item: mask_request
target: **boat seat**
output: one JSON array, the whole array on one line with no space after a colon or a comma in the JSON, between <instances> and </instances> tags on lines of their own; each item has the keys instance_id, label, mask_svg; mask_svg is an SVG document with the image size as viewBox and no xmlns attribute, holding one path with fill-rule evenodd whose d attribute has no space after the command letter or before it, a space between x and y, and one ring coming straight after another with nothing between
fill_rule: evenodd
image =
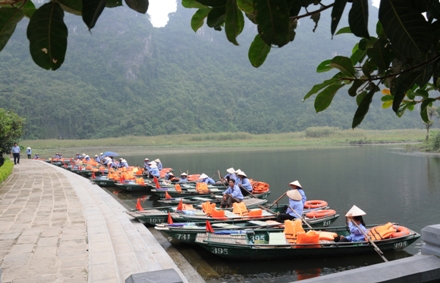
<instances>
[{"instance_id":1,"label":"boat seat","mask_svg":"<svg viewBox=\"0 0 440 283\"><path fill-rule=\"evenodd\" d=\"M270 226L274 226L281 225L281 223L274 221L268 222L266 221L252 220L248 222L250 223L257 226L265 227Z\"/></svg>"},{"instance_id":2,"label":"boat seat","mask_svg":"<svg viewBox=\"0 0 440 283\"><path fill-rule=\"evenodd\" d=\"M269 233L269 245L283 245L287 244L286 241L286 239L284 233Z\"/></svg>"},{"instance_id":3,"label":"boat seat","mask_svg":"<svg viewBox=\"0 0 440 283\"><path fill-rule=\"evenodd\" d=\"M214 227L220 227L218 228L224 227L229 225L231 224L225 223L212 223L211 225Z\"/></svg>"},{"instance_id":4,"label":"boat seat","mask_svg":"<svg viewBox=\"0 0 440 283\"><path fill-rule=\"evenodd\" d=\"M225 217L230 218L242 218L242 216L236 214L230 211L226 210L225 211Z\"/></svg>"}]
</instances>

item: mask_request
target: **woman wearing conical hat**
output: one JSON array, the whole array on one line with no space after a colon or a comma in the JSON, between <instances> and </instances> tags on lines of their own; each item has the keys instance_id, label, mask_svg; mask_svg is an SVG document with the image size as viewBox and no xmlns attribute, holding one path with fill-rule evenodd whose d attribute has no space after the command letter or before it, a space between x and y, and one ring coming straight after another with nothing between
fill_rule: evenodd
<instances>
[{"instance_id":1,"label":"woman wearing conical hat","mask_svg":"<svg viewBox=\"0 0 440 283\"><path fill-rule=\"evenodd\" d=\"M302 188L302 187L298 180L296 180L290 183L289 184L293 190L297 190L301 195L302 197L301 201L302 199L303 206L307 199L307 198L303 189Z\"/></svg>"},{"instance_id":2,"label":"woman wearing conical hat","mask_svg":"<svg viewBox=\"0 0 440 283\"><path fill-rule=\"evenodd\" d=\"M280 213L277 218L277 222L284 223L285 220L292 220L296 218L300 218L302 215L304 206L301 200L303 198L302 197L298 190L290 190L286 192L286 194L289 198L289 204L285 213Z\"/></svg>"},{"instance_id":3,"label":"woman wearing conical hat","mask_svg":"<svg viewBox=\"0 0 440 283\"><path fill-rule=\"evenodd\" d=\"M363 219L362 216L367 214L366 213L355 205L353 205L353 206L346 214L346 216L350 233L350 235L346 237L342 236L335 238L335 242L352 242L365 241L365 236L363 235L368 233L368 229L365 228L365 224ZM354 221L357 225L353 224Z\"/></svg>"},{"instance_id":4,"label":"woman wearing conical hat","mask_svg":"<svg viewBox=\"0 0 440 283\"><path fill-rule=\"evenodd\" d=\"M199 177L199 181L197 182L200 182L208 184L215 184L215 181L207 175L204 173L202 173Z\"/></svg>"},{"instance_id":5,"label":"woman wearing conical hat","mask_svg":"<svg viewBox=\"0 0 440 283\"><path fill-rule=\"evenodd\" d=\"M188 177L187 173L183 172L182 174L181 172L180 178L178 182L179 184L182 183L187 183L188 181Z\"/></svg>"},{"instance_id":6,"label":"woman wearing conical hat","mask_svg":"<svg viewBox=\"0 0 440 283\"><path fill-rule=\"evenodd\" d=\"M246 191L247 192L252 192L252 185L250 182L250 181L245 173L246 172L240 171L237 174L236 172L237 178L237 184L240 188L241 189Z\"/></svg>"},{"instance_id":7,"label":"woman wearing conical hat","mask_svg":"<svg viewBox=\"0 0 440 283\"><path fill-rule=\"evenodd\" d=\"M237 181L237 177L235 173L237 171L232 167L226 170L228 174L225 175L223 179L223 182L227 182L225 183L229 184L229 182L232 178L235 182Z\"/></svg>"}]
</instances>

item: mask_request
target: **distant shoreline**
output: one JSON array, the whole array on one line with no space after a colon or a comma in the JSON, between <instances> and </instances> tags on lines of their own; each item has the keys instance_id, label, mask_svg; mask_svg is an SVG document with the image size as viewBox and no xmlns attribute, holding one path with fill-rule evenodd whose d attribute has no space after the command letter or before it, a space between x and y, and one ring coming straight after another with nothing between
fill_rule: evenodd
<instances>
[{"instance_id":1,"label":"distant shoreline","mask_svg":"<svg viewBox=\"0 0 440 283\"><path fill-rule=\"evenodd\" d=\"M404 130L378 131L366 130L335 130L322 136L310 137L310 133L300 132L255 135L247 133L221 133L176 135L141 137L137 136L113 138L82 140L23 140L18 144L23 147L32 147L32 155L37 153L43 158L51 157L57 152L66 157L72 157L77 153L85 153L91 156L106 151L116 151L121 155L130 156L147 154L153 152L157 154L180 154L200 152L219 152L269 150L301 150L317 148L329 148L362 145L402 145L412 143L422 143L427 131L418 129ZM328 126L321 128L328 130Z\"/></svg>"}]
</instances>

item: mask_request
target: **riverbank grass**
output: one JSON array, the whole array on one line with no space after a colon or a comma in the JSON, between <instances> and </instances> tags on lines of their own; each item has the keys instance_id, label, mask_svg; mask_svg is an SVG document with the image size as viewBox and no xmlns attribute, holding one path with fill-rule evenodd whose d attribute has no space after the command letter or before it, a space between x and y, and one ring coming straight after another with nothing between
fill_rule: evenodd
<instances>
[{"instance_id":1,"label":"riverbank grass","mask_svg":"<svg viewBox=\"0 0 440 283\"><path fill-rule=\"evenodd\" d=\"M72 156L77 153L97 153L108 150L118 151L122 154L127 155L151 151L171 152L178 151L200 151L204 148L219 148L223 150L241 150L249 148L258 149L293 148L309 148L372 144L403 143L418 143L423 141L425 136L425 130L399 130L381 131L357 129L353 130L342 130L332 127L312 127L303 132L297 132L274 134L266 134L256 135L242 132L232 133L219 133L151 136L135 136L112 138L81 140L24 140L19 143L23 146L32 148L33 154L38 153L42 157L52 157L57 151L66 156Z\"/></svg>"}]
</instances>

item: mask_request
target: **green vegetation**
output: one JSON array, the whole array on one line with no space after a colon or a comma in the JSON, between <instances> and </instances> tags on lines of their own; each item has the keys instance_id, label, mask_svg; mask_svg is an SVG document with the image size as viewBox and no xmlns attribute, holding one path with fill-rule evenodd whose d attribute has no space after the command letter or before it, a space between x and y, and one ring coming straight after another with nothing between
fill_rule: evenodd
<instances>
[{"instance_id":1,"label":"green vegetation","mask_svg":"<svg viewBox=\"0 0 440 283\"><path fill-rule=\"evenodd\" d=\"M12 111L8 111L0 107L0 158L3 157L3 153L9 153L14 143L19 141L23 134L23 127L25 119L19 116Z\"/></svg>"},{"instance_id":2,"label":"green vegetation","mask_svg":"<svg viewBox=\"0 0 440 283\"><path fill-rule=\"evenodd\" d=\"M431 76L435 87L437 56L437 44L426 44L419 51L424 54L426 48L431 48L428 58L421 56L416 58L396 57L400 48L405 49L407 44L393 44L407 34L410 38L406 42L415 42L415 47L429 39L436 43L438 23L423 29L419 27L427 23L421 14L427 7L433 10L428 19L429 24L437 18L437 4L425 5L427 1L398 1L402 6L386 19L381 18L383 30L378 29L377 36L368 38L366 31L366 11L371 12L370 17L376 17L376 8L360 9L358 5L368 1L338 1L321 6L320 1L269 1L273 7L260 6L264 1L184 0L165 28L153 29L146 16L135 13L127 7L145 13L146 5L131 7L126 0L125 8L105 9L102 1L88 1L95 4L83 6L80 0L50 2L42 5L28 1L14 0L1 7L0 16L3 30L0 57L2 69L0 80L2 107L12 110L27 119L24 135L25 139L92 139L110 137L231 132L244 132L259 134L303 131L309 127L337 127L341 129L351 128L353 114L358 108L362 110L355 115L365 129L423 128L417 113L397 119L392 111L383 111L381 107L390 101L406 103L399 113L423 101L422 110L432 102L423 89L406 91L413 83L398 87L401 81L415 82L419 85ZM343 73L344 79L337 75L326 84L313 88L313 83L326 79L322 74L316 74L316 65L335 54L351 54L353 45L356 51L350 58L338 56L318 67L319 72L331 69ZM356 36L362 36L361 40L349 33L342 33L329 40L331 34L321 24L315 29L318 20L322 23L331 23L331 32L336 34L336 27L349 25ZM381 101L379 97L371 98L379 83L386 86L392 81L391 93ZM62 31L58 39L37 29L40 24L61 25L62 29L44 29ZM186 7L201 7L209 6L191 26L201 32L194 33L188 26L194 13ZM356 101L347 96L334 96L342 84L351 84L356 87L346 88ZM398 17L417 19L405 33L398 30L407 24L405 20L394 22ZM317 93L316 100L302 103L302 99L312 87ZM266 19L281 16L272 32L267 33L268 23ZM380 14L386 13L397 0L381 2ZM270 52L270 56L255 59L255 48ZM424 64L422 57L429 61L423 79L418 75ZM390 25L396 29L396 38L387 38ZM59 69L55 72L48 72L33 64L34 59L44 68ZM38 45L38 37L48 44L50 51ZM291 9L270 9L288 3L292 4ZM383 60L378 63L377 51L385 51ZM250 18L234 22L235 17L244 14ZM313 21L303 17L307 11L313 14ZM265 64L257 70L248 62L249 55L253 65ZM392 58L395 73L390 73L389 64ZM67 41L66 26L68 30L68 52L64 55ZM83 18L70 14L76 11L82 13ZM353 24L349 18L364 19ZM210 28L200 27L205 19ZM228 41L239 42L240 46L231 45ZM113 6L119 6L123 3L111 1ZM316 9L323 8L319 18ZM348 17L342 13L351 9ZM407 93L405 99L401 100L403 92ZM88 32L88 28L93 28L93 35ZM270 48L277 45L285 48Z\"/></svg>"},{"instance_id":3,"label":"green vegetation","mask_svg":"<svg viewBox=\"0 0 440 283\"><path fill-rule=\"evenodd\" d=\"M335 127L310 127L306 129L305 133L306 137L312 137L317 138L330 136L330 135L334 134L339 131L339 129Z\"/></svg>"},{"instance_id":4,"label":"green vegetation","mask_svg":"<svg viewBox=\"0 0 440 283\"><path fill-rule=\"evenodd\" d=\"M432 131L431 130L429 139L425 139L422 143L414 145L408 145L405 147L409 150L418 150L426 152L432 152L436 153L440 152L440 131L436 130L438 131Z\"/></svg>"},{"instance_id":5,"label":"green vegetation","mask_svg":"<svg viewBox=\"0 0 440 283\"><path fill-rule=\"evenodd\" d=\"M335 97L330 108L316 115L312 100L301 101L313 84L313 77L324 78L315 72L318 63L333 54L346 54L356 42L355 38L347 35L340 35L329 41L328 29L318 28L315 33L310 33L315 24L304 18L297 30L303 32L291 48L273 49L269 60L259 69L252 67L247 60L247 48L253 41L253 29L244 30L240 37L240 47L229 44L222 33L209 29L195 33L187 27L193 12L180 6L165 28L154 29L145 17L123 8L105 10L90 35L79 17L66 13L64 20L68 27L77 27L69 31L68 51L63 65L56 72L48 72L35 65L27 51L29 46L26 37L26 21L20 22L10 40L0 54L3 70L0 74L0 100L3 108L12 110L26 119L23 139L55 139L59 140L98 139L110 137L178 135L187 134L236 133L267 134L305 131L309 127L334 127L350 130L352 115L358 105L348 96ZM376 99L361 126L367 130L413 129L425 127L415 112L397 120L391 111L383 111L381 107L382 101ZM322 14L321 21L330 20L330 15ZM315 48L310 48L312 41Z\"/></svg>"},{"instance_id":6,"label":"green vegetation","mask_svg":"<svg viewBox=\"0 0 440 283\"><path fill-rule=\"evenodd\" d=\"M309 17L316 24L313 31L317 29L319 21L324 21L327 27L330 22L331 35L350 34L360 38L347 56L337 55L320 63L317 68L318 73L335 71L329 78L314 86L304 97L304 100L316 94L314 106L316 112L321 112L329 107L338 91L343 88L348 89L348 94L356 100L357 106L352 123L353 129L361 124L370 109L374 95L384 87L389 88L390 92L381 98L384 108L392 107L397 116L401 117L406 110L413 110L415 105L420 104L420 116L425 123L429 121L427 110L436 100L440 100L440 96L429 96L430 91L440 89L439 71L440 45L440 5L439 1L425 0L412 1L398 0L381 1L378 13L378 20L374 36L369 29L369 19L376 20L376 15L370 16L368 1L334 0L331 4L326 1L300 1L290 0L272 1L260 0L240 1L216 0L188 0L182 2L185 7L198 9L191 21L192 28L196 31L203 26L206 18L206 26L215 30L224 31L227 38L233 45L238 45L237 38L245 27L244 15L251 20L250 24L257 25L253 32L257 34L249 49L248 57L253 66L258 67L263 64L272 47L282 47L298 40L301 36L297 30L299 18ZM350 10L347 17L349 26L336 31L341 19L345 17L346 6ZM331 18L324 20L322 14L331 12Z\"/></svg>"},{"instance_id":7,"label":"green vegetation","mask_svg":"<svg viewBox=\"0 0 440 283\"><path fill-rule=\"evenodd\" d=\"M274 150L282 148L296 148L301 149L306 148L348 146L354 144L376 144L399 143L418 143L424 141L424 129L413 130L370 131L357 129L355 130L335 130L332 134L319 138L306 137L306 132L296 132L277 134L266 134L256 135L244 133L193 134L177 135L168 135L149 137L133 136L129 137L82 140L25 140L20 143L26 146L30 146L33 150L33 154L37 153L46 158L51 157L58 151L66 157L70 157L77 153L85 152L92 155L109 150L125 155L132 155L151 152L161 153L198 151L211 150L224 151L247 150Z\"/></svg>"},{"instance_id":8,"label":"green vegetation","mask_svg":"<svg viewBox=\"0 0 440 283\"><path fill-rule=\"evenodd\" d=\"M12 173L13 167L14 166L12 161L8 159L5 159L4 165L0 166L0 183L4 182L10 175Z\"/></svg>"}]
</instances>

